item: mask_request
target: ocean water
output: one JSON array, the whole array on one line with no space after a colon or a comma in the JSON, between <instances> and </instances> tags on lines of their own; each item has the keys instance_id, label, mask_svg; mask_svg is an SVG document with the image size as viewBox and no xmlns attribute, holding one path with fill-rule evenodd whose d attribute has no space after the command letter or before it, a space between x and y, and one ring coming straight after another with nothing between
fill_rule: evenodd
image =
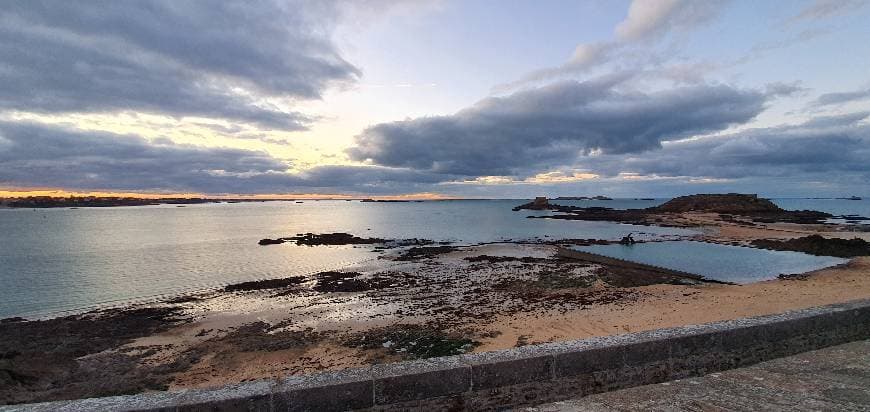
<instances>
[{"instance_id":1,"label":"ocean water","mask_svg":"<svg viewBox=\"0 0 870 412\"><path fill-rule=\"evenodd\" d=\"M835 215L855 215L870 218L870 199L855 200L837 199L784 199L771 199L774 203L783 208L789 210L814 210L826 212ZM867 220L863 223L870 223Z\"/></svg>"},{"instance_id":2,"label":"ocean water","mask_svg":"<svg viewBox=\"0 0 870 412\"><path fill-rule=\"evenodd\" d=\"M845 263L849 259L810 255L802 253L786 251L776 251L692 241L670 241L645 243L626 246L622 245L596 245L575 247L575 249L621 259L648 264L701 275L709 279L739 283L749 283L776 278L779 274L797 274Z\"/></svg>"},{"instance_id":3,"label":"ocean water","mask_svg":"<svg viewBox=\"0 0 870 412\"><path fill-rule=\"evenodd\" d=\"M311 247L290 245L258 246L257 240L305 233L346 232L365 237L402 238L423 238L467 244L503 240L521 240L539 238L587 238L618 239L632 231L638 239L694 234L689 230L626 225L617 223L530 219L525 216L549 214L545 211L514 211L510 209L529 200L475 200L396 203L369 203L338 201L277 202L189 205L180 208L172 205L132 207L64 209L0 209L0 318L15 316L38 317L166 297L243 281L315 273L378 258L368 247L333 246ZM776 199L777 204L790 209L815 209L837 214L857 214L870 217L869 201L789 199ZM616 199L609 201L558 201L562 204L619 208L652 207L667 200Z\"/></svg>"},{"instance_id":4,"label":"ocean water","mask_svg":"<svg viewBox=\"0 0 870 412\"><path fill-rule=\"evenodd\" d=\"M340 201L312 201L188 205L184 207L169 205L133 207L63 209L0 209L0 318L15 316L36 317L152 299L212 288L241 281L315 273L378 258L368 247L330 246L310 247L287 244L259 247L257 240L305 233L346 232L365 237L400 238L421 238L462 243L531 239L538 237L618 239L631 231L639 238L692 234L689 230L626 225L606 222L589 222L525 218L550 212L511 211L512 207L527 200L470 200L399 203L368 203Z\"/></svg>"}]
</instances>

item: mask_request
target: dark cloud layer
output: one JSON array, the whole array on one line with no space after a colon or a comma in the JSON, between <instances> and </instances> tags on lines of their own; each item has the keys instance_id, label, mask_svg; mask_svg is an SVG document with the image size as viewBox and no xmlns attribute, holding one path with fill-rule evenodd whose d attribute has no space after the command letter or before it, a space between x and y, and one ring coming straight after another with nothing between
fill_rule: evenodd
<instances>
[{"instance_id":1,"label":"dark cloud layer","mask_svg":"<svg viewBox=\"0 0 870 412\"><path fill-rule=\"evenodd\" d=\"M299 174L287 173L289 165L263 152L228 148L214 148L175 144L167 139L148 140L138 136L65 129L41 124L0 122L0 187L60 187L72 189L222 193L284 193L301 191L378 193L401 192L437 182L437 178L421 172L390 168L358 166L320 166Z\"/></svg>"},{"instance_id":2,"label":"dark cloud layer","mask_svg":"<svg viewBox=\"0 0 870 412\"><path fill-rule=\"evenodd\" d=\"M0 12L0 108L39 112L110 112L128 110L158 113L176 116L205 116L252 123L271 128L301 129L309 119L298 113L289 113L260 104L249 95L276 96L305 99L316 98L330 83L351 80L359 75L358 69L343 59L330 39L333 10L331 2L286 2L265 0L242 2L156 0L152 1L47 1L6 2Z\"/></svg>"},{"instance_id":3,"label":"dark cloud layer","mask_svg":"<svg viewBox=\"0 0 870 412\"><path fill-rule=\"evenodd\" d=\"M574 163L581 155L596 151L608 154L637 153L659 148L662 142L699 134L720 131L732 125L749 121L762 111L768 95L754 90L742 90L727 86L695 86L650 93L616 90L621 78L609 77L585 82L567 81L502 97L489 98L451 116L428 117L376 125L369 128L356 138L356 146L347 151L351 158L385 166L410 168L423 171L473 176L488 175L512 175L526 171Z\"/></svg>"},{"instance_id":4,"label":"dark cloud layer","mask_svg":"<svg viewBox=\"0 0 870 412\"><path fill-rule=\"evenodd\" d=\"M860 122L870 116L867 112L840 116L817 118L799 125L752 129L734 134L666 144L661 150L634 157L614 156L603 156L585 159L581 164L605 176L613 176L624 172L665 177L677 176L722 179L737 179L767 177L790 177L807 180L820 179L833 181L849 179L867 182L870 178L868 163L870 156L870 125Z\"/></svg>"},{"instance_id":5,"label":"dark cloud layer","mask_svg":"<svg viewBox=\"0 0 870 412\"><path fill-rule=\"evenodd\" d=\"M388 194L436 191L458 195L499 196L533 195L540 192L567 194L572 190L584 193L674 194L708 190L786 190L793 194L817 193L825 187L863 187L870 178L867 161L870 157L870 113L854 113L847 115L814 119L799 125L753 129L725 135L665 143L660 149L636 153L606 153L581 156L566 168L599 174L599 178L574 184L496 185L442 184L466 179L467 175L433 173L427 170L377 166L320 166L298 173L287 173L288 164L263 152L225 148L213 148L176 144L166 139L149 140L136 136L68 129L42 124L0 122L0 187L61 187L71 189L222 193L286 193L290 192ZM529 174L553 170L555 165L544 165L529 170ZM641 180L624 180L619 176L626 173L638 176Z\"/></svg>"}]
</instances>

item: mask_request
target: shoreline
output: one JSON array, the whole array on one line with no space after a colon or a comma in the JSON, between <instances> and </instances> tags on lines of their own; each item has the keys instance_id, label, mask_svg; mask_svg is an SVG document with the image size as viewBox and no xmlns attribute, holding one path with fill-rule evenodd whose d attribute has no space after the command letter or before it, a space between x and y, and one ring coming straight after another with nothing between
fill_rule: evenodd
<instances>
[{"instance_id":1,"label":"shoreline","mask_svg":"<svg viewBox=\"0 0 870 412\"><path fill-rule=\"evenodd\" d=\"M536 243L491 243L466 246L417 246L387 250L384 258L329 272L278 282L267 280L177 296L154 303L131 305L40 321L3 321L0 325L0 388L0 404L42 401L159 390L206 387L261 378L284 376L403 360L507 348L542 342L585 338L774 313L870 296L870 256L854 257L845 265L818 270L790 279L777 279L742 285L716 284L702 281L680 282L657 274L640 277L624 268L558 257L558 240ZM747 245L756 239L788 239L810 234L847 238L853 235L866 239L870 232L827 231L831 226L766 223L749 227L722 220L718 214L683 213L672 216L670 223L703 229L697 239L708 242Z\"/></svg>"}]
</instances>

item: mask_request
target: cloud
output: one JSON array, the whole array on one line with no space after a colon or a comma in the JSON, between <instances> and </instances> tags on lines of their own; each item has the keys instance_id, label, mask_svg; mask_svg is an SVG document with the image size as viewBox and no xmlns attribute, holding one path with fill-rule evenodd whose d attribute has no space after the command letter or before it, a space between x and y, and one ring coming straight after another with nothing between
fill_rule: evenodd
<instances>
[{"instance_id":1,"label":"cloud","mask_svg":"<svg viewBox=\"0 0 870 412\"><path fill-rule=\"evenodd\" d=\"M426 117L371 126L356 137L356 146L347 151L351 159L383 166L407 168L423 171L470 176L493 176L514 175L534 170L551 170L556 166L573 164L580 156L592 153L613 154L637 153L660 148L660 142L724 130L732 125L749 121L762 111L768 95L759 91L738 89L724 85L701 85L648 93L632 90L618 90L625 76L608 76L583 82L566 81L501 97L488 98L451 116Z\"/></svg>"},{"instance_id":2,"label":"cloud","mask_svg":"<svg viewBox=\"0 0 870 412\"><path fill-rule=\"evenodd\" d=\"M823 106L841 104L856 101L870 99L870 88L848 92L838 92L822 94L811 104L815 106Z\"/></svg>"},{"instance_id":3,"label":"cloud","mask_svg":"<svg viewBox=\"0 0 870 412\"><path fill-rule=\"evenodd\" d=\"M510 150L520 158L514 164L519 173L468 175L436 172L408 167L337 165L324 165L294 173L289 172L290 164L260 151L175 144L167 139L145 139L138 136L85 131L38 123L0 122L0 187L61 187L67 189L146 192L194 192L211 194L304 193L398 194L436 191L462 196L528 196L550 191L567 195L596 193L621 194L628 196L678 194L701 190L756 191L797 194L828 193L865 186L870 177L866 162L870 155L870 111L837 116L819 117L797 125L750 129L741 132L667 142L660 147L640 153L600 151L571 157L564 166L525 163L527 155L514 144ZM494 147L491 151L500 156L503 148Z\"/></svg>"},{"instance_id":4,"label":"cloud","mask_svg":"<svg viewBox=\"0 0 870 412\"><path fill-rule=\"evenodd\" d=\"M298 173L288 173L289 164L260 151L175 144L167 139L148 140L135 135L121 135L105 132L89 132L36 123L0 122L0 186L15 187L58 187L73 189L150 192L253 193L284 193L301 191L310 192L407 193L439 181L444 176L432 176L419 171L367 166L321 166Z\"/></svg>"},{"instance_id":5,"label":"cloud","mask_svg":"<svg viewBox=\"0 0 870 412\"><path fill-rule=\"evenodd\" d=\"M751 129L737 133L669 143L660 150L639 156L602 156L584 159L579 164L588 169L605 176L617 176L624 172L642 176L685 177L716 179L740 179L770 177L783 177L808 180L819 178L833 182L861 177L870 178L870 171L867 167L867 160L870 156L870 125L862 122L870 116L870 111L839 116L821 117L796 125Z\"/></svg>"},{"instance_id":6,"label":"cloud","mask_svg":"<svg viewBox=\"0 0 870 412\"><path fill-rule=\"evenodd\" d=\"M497 185L511 185L526 184L543 185L559 183L568 183L584 181L599 178L597 174L579 171L568 172L564 171L552 171L540 173L521 179L511 176L479 176L472 179L465 179L457 181L445 182L449 184Z\"/></svg>"},{"instance_id":7,"label":"cloud","mask_svg":"<svg viewBox=\"0 0 870 412\"><path fill-rule=\"evenodd\" d=\"M495 86L492 91L499 93L510 91L527 84L578 74L617 59L649 59L648 51L629 50L639 43L646 43L643 48L650 48L649 43L660 39L669 33L690 30L714 19L729 1L723 0L695 1L683 0L632 0L626 18L615 27L615 40L578 44L569 60L558 66L539 69L525 75L515 81Z\"/></svg>"},{"instance_id":8,"label":"cloud","mask_svg":"<svg viewBox=\"0 0 870 412\"><path fill-rule=\"evenodd\" d=\"M832 17L856 10L869 4L864 0L815 0L787 21L792 22L816 20Z\"/></svg>"},{"instance_id":9,"label":"cloud","mask_svg":"<svg viewBox=\"0 0 870 412\"><path fill-rule=\"evenodd\" d=\"M618 39L622 41L639 41L662 36L670 30L692 28L709 21L717 15L719 8L726 2L722 1L663 0L633 0L630 6L626 18L618 24L615 30Z\"/></svg>"},{"instance_id":10,"label":"cloud","mask_svg":"<svg viewBox=\"0 0 870 412\"><path fill-rule=\"evenodd\" d=\"M337 13L332 2L284 2L264 0L250 2L172 1L33 1L6 4L0 12L0 109L41 113L138 111L179 117L190 116L218 118L255 124L263 127L290 130L304 129L311 119L300 113L286 111L265 103L265 98L316 99L331 85L355 80L361 71L342 58L329 36Z\"/></svg>"},{"instance_id":11,"label":"cloud","mask_svg":"<svg viewBox=\"0 0 870 412\"><path fill-rule=\"evenodd\" d=\"M797 125L750 129L741 132L666 143L661 149L640 154L617 154L581 157L573 167L594 178L569 181L555 180L532 185L522 184L526 179L507 177L489 177L485 179L468 179L462 183L447 186L455 193L461 192L490 197L507 196L515 197L606 194L619 197L643 197L672 196L703 192L740 192L761 193L767 196L840 196L852 194L867 195L866 182L870 180L866 159L870 158L870 111L837 116L818 117Z\"/></svg>"}]
</instances>

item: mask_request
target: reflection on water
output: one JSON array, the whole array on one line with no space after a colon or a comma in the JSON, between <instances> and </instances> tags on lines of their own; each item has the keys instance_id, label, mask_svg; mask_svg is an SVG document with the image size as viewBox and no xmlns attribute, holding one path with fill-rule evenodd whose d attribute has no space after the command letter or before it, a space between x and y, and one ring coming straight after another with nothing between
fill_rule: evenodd
<instances>
[{"instance_id":1,"label":"reflection on water","mask_svg":"<svg viewBox=\"0 0 870 412\"><path fill-rule=\"evenodd\" d=\"M519 240L538 237L618 239L631 231L640 239L664 235L692 234L692 231L668 228L642 227L604 222L587 222L525 218L550 212L511 211L521 200L478 200L411 203L368 203L337 201L317 201L190 205L183 208L171 206L64 209L0 209L0 318L11 316L41 315L205 289L239 281L307 274L336 268L378 257L367 248L335 247L298 247L294 245L258 246L258 239L286 236L304 232L346 232L366 237L401 238L423 238L469 243L509 239Z\"/></svg>"},{"instance_id":2,"label":"reflection on water","mask_svg":"<svg viewBox=\"0 0 870 412\"><path fill-rule=\"evenodd\" d=\"M611 257L643 263L701 275L711 279L739 283L748 283L776 278L779 274L789 274L802 273L847 262L847 259L809 255L803 253L783 251L775 251L691 241L675 241L671 242L656 242L637 244L629 246L617 245L597 245L576 247L577 250L595 253Z\"/></svg>"}]
</instances>

